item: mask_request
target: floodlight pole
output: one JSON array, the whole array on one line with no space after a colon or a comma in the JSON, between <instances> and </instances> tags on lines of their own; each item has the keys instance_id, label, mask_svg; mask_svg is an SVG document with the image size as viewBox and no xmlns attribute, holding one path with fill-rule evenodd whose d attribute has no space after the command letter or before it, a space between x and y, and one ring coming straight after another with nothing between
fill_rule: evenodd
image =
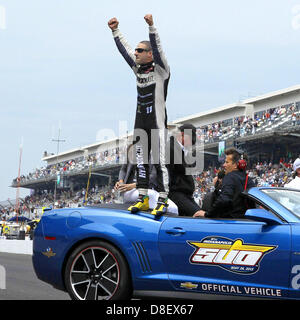
<instances>
[{"instance_id":1,"label":"floodlight pole","mask_svg":"<svg viewBox=\"0 0 300 320\"><path fill-rule=\"evenodd\" d=\"M20 147L19 163L18 174L17 183L16 200L16 204L15 208L16 214L16 221L18 224L18 219L20 204L20 199L19 201L20 193L20 182L21 162L22 158L23 144L23 138L22 136L22 141Z\"/></svg>"},{"instance_id":2,"label":"floodlight pole","mask_svg":"<svg viewBox=\"0 0 300 320\"><path fill-rule=\"evenodd\" d=\"M53 142L57 142L57 148L56 167L58 166L58 160L59 150L59 146L60 142L64 142L67 140L60 139L60 135L61 129L59 126L58 134L58 138L56 139L52 139ZM56 197L57 185L57 175L55 181L54 195L54 199L53 208L55 208Z\"/></svg>"}]
</instances>

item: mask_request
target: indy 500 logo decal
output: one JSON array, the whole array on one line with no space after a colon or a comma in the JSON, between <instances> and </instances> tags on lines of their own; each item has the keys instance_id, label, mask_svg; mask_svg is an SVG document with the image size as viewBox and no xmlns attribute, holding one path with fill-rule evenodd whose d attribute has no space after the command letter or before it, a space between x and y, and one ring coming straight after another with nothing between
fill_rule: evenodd
<instances>
[{"instance_id":1,"label":"indy 500 logo decal","mask_svg":"<svg viewBox=\"0 0 300 320\"><path fill-rule=\"evenodd\" d=\"M258 270L260 262L266 253L268 253L275 249L278 246L271 246L252 244L244 244L242 239L233 240L221 237L206 237L199 242L193 241L188 241L188 244L194 247L195 251L190 258L190 263L195 264L202 264L218 266L228 270L232 272L250 274L254 273Z\"/></svg>"}]
</instances>

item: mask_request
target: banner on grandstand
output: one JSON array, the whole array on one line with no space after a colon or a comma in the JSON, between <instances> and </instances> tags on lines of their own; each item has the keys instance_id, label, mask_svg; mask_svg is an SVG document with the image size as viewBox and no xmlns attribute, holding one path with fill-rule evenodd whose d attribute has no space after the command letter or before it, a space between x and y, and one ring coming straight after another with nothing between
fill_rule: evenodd
<instances>
[{"instance_id":1,"label":"banner on grandstand","mask_svg":"<svg viewBox=\"0 0 300 320\"><path fill-rule=\"evenodd\" d=\"M225 141L221 141L219 142L218 151L218 160L221 164L222 163L224 162L226 157L225 154Z\"/></svg>"}]
</instances>

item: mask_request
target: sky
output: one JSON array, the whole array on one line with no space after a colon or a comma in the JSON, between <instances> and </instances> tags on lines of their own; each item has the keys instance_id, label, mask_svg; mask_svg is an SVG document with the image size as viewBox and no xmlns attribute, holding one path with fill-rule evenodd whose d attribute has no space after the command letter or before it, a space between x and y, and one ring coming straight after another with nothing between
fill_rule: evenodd
<instances>
[{"instance_id":1,"label":"sky","mask_svg":"<svg viewBox=\"0 0 300 320\"><path fill-rule=\"evenodd\" d=\"M118 137L120 121L125 122L130 132L134 123L136 99L136 87L134 75L117 51L107 21L116 16L120 23L119 28L133 48L139 41L148 39L148 28L143 18L145 14L152 13L171 71L167 103L168 119L172 120L243 100L258 95L300 84L300 0L185 0L154 0L150 1L124 0L105 1L91 0L0 0L0 136L2 155L0 159L0 201L16 198L16 189L10 187L12 180L18 176L20 149L22 143L21 173L25 175L46 164L41 160L44 151L56 153L57 145L52 139L57 139L59 128L61 132L60 152L94 143L101 138L100 132L104 129L112 130ZM21 188L21 196L25 196L30 192Z\"/></svg>"}]
</instances>

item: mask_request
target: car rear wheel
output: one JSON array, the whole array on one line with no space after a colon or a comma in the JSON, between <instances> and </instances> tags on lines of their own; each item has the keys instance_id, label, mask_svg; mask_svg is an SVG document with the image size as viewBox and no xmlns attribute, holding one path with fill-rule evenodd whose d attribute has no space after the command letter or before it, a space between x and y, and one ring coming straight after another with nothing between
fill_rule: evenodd
<instances>
[{"instance_id":1,"label":"car rear wheel","mask_svg":"<svg viewBox=\"0 0 300 320\"><path fill-rule=\"evenodd\" d=\"M72 299L79 300L109 300L130 299L132 292L131 278L129 269L125 259L118 249L106 242L102 241L89 241L82 244L73 251L67 260L64 277L67 290Z\"/></svg>"}]
</instances>

